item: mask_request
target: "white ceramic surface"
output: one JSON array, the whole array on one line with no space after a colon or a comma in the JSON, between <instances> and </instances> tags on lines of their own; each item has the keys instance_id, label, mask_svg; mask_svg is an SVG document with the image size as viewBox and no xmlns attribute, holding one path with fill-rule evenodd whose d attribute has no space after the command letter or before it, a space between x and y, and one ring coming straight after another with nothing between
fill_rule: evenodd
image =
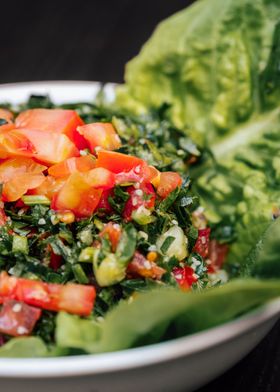
<instances>
[{"instance_id":1,"label":"white ceramic surface","mask_svg":"<svg viewBox=\"0 0 280 392\"><path fill-rule=\"evenodd\" d=\"M261 340L279 318L280 312L280 300L276 300L234 321L212 329L186 337L154 345L112 353L85 356L42 359L0 359L0 391L23 392L27 391L54 392L113 392L140 391L155 392L192 391L221 374L243 357ZM95 97L100 87L100 83L90 82L44 82L9 84L0 86L0 102L11 102L15 104L23 102L31 93L38 94L48 93L53 101L57 103L76 101L90 101ZM109 100L113 99L114 91L114 85L108 84L105 89Z\"/></svg>"}]
</instances>

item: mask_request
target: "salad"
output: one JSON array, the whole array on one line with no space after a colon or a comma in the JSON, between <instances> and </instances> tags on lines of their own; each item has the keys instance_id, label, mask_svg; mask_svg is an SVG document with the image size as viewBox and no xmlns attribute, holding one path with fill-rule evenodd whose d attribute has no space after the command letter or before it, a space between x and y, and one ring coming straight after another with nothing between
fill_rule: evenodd
<instances>
[{"instance_id":1,"label":"salad","mask_svg":"<svg viewBox=\"0 0 280 392\"><path fill-rule=\"evenodd\" d=\"M280 295L279 152L279 70L280 8L277 1L205 1L201 0L161 24L137 57L127 65L125 85L117 88L115 102L109 106L102 98L102 90L95 103L83 102L55 106L48 96L30 96L28 101L17 106L2 102L0 112L0 175L1 191L0 226L0 357L35 357L107 352L158 342L192 333L224 323Z\"/></svg>"}]
</instances>

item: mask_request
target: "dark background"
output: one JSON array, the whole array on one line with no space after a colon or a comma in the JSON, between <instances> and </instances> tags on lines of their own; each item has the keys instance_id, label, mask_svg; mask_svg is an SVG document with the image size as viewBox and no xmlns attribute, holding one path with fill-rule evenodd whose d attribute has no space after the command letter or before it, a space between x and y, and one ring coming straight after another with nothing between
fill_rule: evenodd
<instances>
[{"instance_id":1,"label":"dark background","mask_svg":"<svg viewBox=\"0 0 280 392\"><path fill-rule=\"evenodd\" d=\"M0 24L0 83L40 80L93 80L107 82L122 82L125 63L131 58L138 53L141 46L148 38L159 21L188 5L192 1L176 0L119 0L42 1L31 2L27 0L15 1L1 1ZM242 361L227 373L209 385L201 389L200 392L280 392L280 323L279 323L257 348Z\"/></svg>"}]
</instances>

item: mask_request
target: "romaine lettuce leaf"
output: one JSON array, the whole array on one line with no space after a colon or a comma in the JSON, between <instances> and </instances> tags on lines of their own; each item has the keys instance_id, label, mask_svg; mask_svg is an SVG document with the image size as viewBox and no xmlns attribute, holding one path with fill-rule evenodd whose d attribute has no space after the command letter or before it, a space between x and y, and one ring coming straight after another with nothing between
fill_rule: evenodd
<instances>
[{"instance_id":1,"label":"romaine lettuce leaf","mask_svg":"<svg viewBox=\"0 0 280 392\"><path fill-rule=\"evenodd\" d=\"M173 123L179 127L185 127L190 135L198 142L206 142L218 140L229 134L234 127L261 111L261 88L265 84L260 82L259 76L268 59L275 24L280 16L280 4L278 0L199 0L190 7L176 14L159 24L153 35L143 47L139 55L127 64L125 75L126 84L117 91L118 104L139 113L150 107L158 108L164 103L171 104L169 116Z\"/></svg>"},{"instance_id":2,"label":"romaine lettuce leaf","mask_svg":"<svg viewBox=\"0 0 280 392\"><path fill-rule=\"evenodd\" d=\"M48 355L47 347L41 339L37 337L20 337L18 338L14 338L12 339L0 348L0 357L22 358L43 357Z\"/></svg>"},{"instance_id":3,"label":"romaine lettuce leaf","mask_svg":"<svg viewBox=\"0 0 280 392\"><path fill-rule=\"evenodd\" d=\"M197 332L226 322L280 295L280 281L263 281L255 279L234 280L223 286L217 287L200 292L184 293L174 289L158 289L139 294L132 303L124 301L117 306L106 315L104 320L100 322L98 336L96 332L96 327L91 320L82 320L71 315L59 314L57 328L57 344L72 348L79 347L90 353L106 352L120 350L161 341ZM74 330L81 328L81 333ZM93 339L89 338L94 335Z\"/></svg>"}]
</instances>

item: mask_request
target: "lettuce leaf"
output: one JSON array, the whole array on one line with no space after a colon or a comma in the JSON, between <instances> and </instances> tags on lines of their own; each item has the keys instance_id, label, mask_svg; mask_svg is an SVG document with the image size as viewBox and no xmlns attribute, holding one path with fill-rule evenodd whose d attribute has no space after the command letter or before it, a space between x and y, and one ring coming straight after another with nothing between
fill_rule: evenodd
<instances>
[{"instance_id":1,"label":"lettuce leaf","mask_svg":"<svg viewBox=\"0 0 280 392\"><path fill-rule=\"evenodd\" d=\"M196 142L212 143L230 134L236 126L260 112L262 103L262 89L265 83L260 83L259 76L267 61L272 43L272 37L275 24L280 19L280 4L278 0L206 0L199 0L190 7L176 14L159 24L152 36L143 47L139 55L127 64L125 75L125 86L121 86L117 92L117 101L119 105L139 113L151 108L158 108L165 103L170 104L169 118L178 127L185 127Z\"/></svg>"},{"instance_id":2,"label":"lettuce leaf","mask_svg":"<svg viewBox=\"0 0 280 392\"><path fill-rule=\"evenodd\" d=\"M0 349L0 357L22 358L44 357L48 355L48 351L46 346L41 338L35 337L21 337L17 338L13 338L3 346Z\"/></svg>"},{"instance_id":3,"label":"lettuce leaf","mask_svg":"<svg viewBox=\"0 0 280 392\"><path fill-rule=\"evenodd\" d=\"M82 320L70 315L59 315L57 326L57 345L62 344L66 347L79 347L90 353L109 352L149 344L190 334L227 322L280 295L280 281L269 281L253 279L234 280L226 285L207 290L203 292L192 292L187 294L174 289L161 289L139 294L132 303L122 302L105 316L104 321L100 322L99 329L100 334L96 336L96 327L91 320ZM81 328L82 334L74 330ZM94 339L87 338L94 335ZM70 330L68 324L72 324Z\"/></svg>"},{"instance_id":4,"label":"lettuce leaf","mask_svg":"<svg viewBox=\"0 0 280 392\"><path fill-rule=\"evenodd\" d=\"M268 279L269 278L275 279L276 278L280 278L280 257L279 259L280 251L280 219L278 218L272 223L271 223L260 238L256 245L251 251L248 256L242 272L243 276L255 276L255 277Z\"/></svg>"}]
</instances>

